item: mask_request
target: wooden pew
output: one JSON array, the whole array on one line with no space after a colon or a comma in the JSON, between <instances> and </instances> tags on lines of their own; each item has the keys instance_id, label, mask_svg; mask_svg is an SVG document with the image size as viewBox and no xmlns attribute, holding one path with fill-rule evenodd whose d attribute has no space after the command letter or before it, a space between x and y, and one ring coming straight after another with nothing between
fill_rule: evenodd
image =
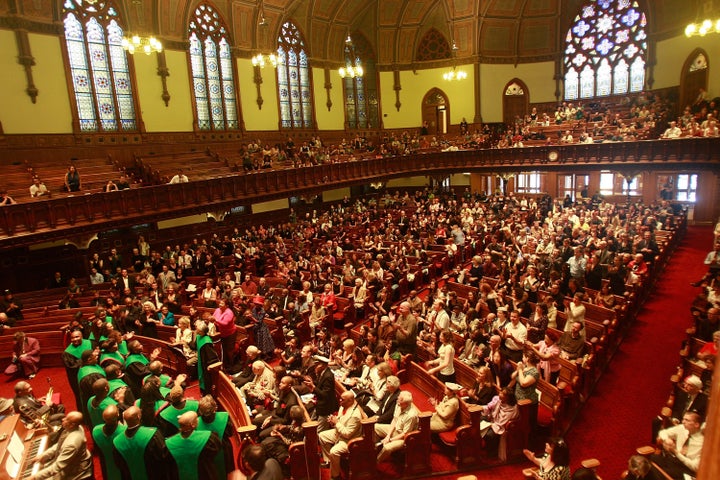
<instances>
[{"instance_id":1,"label":"wooden pew","mask_svg":"<svg viewBox=\"0 0 720 480\"><path fill-rule=\"evenodd\" d=\"M291 478L295 480L319 480L321 475L320 468L320 456L317 427L319 423L311 420L310 416L305 407L300 396L293 387L292 390L297 399L298 406L302 408L305 421L303 424L304 434L304 441L292 443L288 448L289 456Z\"/></svg>"},{"instance_id":2,"label":"wooden pew","mask_svg":"<svg viewBox=\"0 0 720 480\"><path fill-rule=\"evenodd\" d=\"M66 340L65 333L59 329L51 331L44 331L32 333L31 337L36 339L40 342L41 356L40 367L63 367L62 354L66 347ZM0 335L0 368L4 370L9 365L12 358L14 339L12 335Z\"/></svg>"},{"instance_id":3,"label":"wooden pew","mask_svg":"<svg viewBox=\"0 0 720 480\"><path fill-rule=\"evenodd\" d=\"M219 362L208 367L213 379L213 396L228 414L240 441L248 437L254 436L256 432L256 426L252 424L247 406L244 399L229 377L221 370L222 364Z\"/></svg>"},{"instance_id":4,"label":"wooden pew","mask_svg":"<svg viewBox=\"0 0 720 480\"><path fill-rule=\"evenodd\" d=\"M133 338L138 340L143 345L145 354L148 355L156 348L160 348L160 353L157 359L163 363L165 372L174 378L179 374L188 374L188 368L186 359L180 348L172 346L166 341L154 338L139 336Z\"/></svg>"}]
</instances>

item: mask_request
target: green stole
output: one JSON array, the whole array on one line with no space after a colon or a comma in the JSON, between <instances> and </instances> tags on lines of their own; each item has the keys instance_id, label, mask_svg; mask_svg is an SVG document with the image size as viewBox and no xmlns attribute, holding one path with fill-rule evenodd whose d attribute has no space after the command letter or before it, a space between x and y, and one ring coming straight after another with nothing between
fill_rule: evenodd
<instances>
[{"instance_id":1,"label":"green stole","mask_svg":"<svg viewBox=\"0 0 720 480\"><path fill-rule=\"evenodd\" d=\"M113 457L113 440L124 433L126 429L126 425L122 424L118 424L116 430L108 437L103 430L104 424L100 424L92 429L92 436L94 443L100 450L105 461L105 472L107 475L106 480L121 480L120 470L115 465Z\"/></svg>"},{"instance_id":2,"label":"green stole","mask_svg":"<svg viewBox=\"0 0 720 480\"><path fill-rule=\"evenodd\" d=\"M225 432L229 419L229 414L226 412L216 412L214 420L207 424L202 417L198 417L198 425L197 430L215 432L222 442L224 439ZM223 447L216 455L214 459L214 467L219 479L225 479L227 476L225 461L224 442Z\"/></svg>"},{"instance_id":3,"label":"green stole","mask_svg":"<svg viewBox=\"0 0 720 480\"><path fill-rule=\"evenodd\" d=\"M185 400L185 405L182 409L178 409L171 405L169 405L164 409L160 412L160 416L166 421L174 426L179 429L179 422L178 417L185 413L190 411L197 412L198 408L198 401L194 400Z\"/></svg>"},{"instance_id":4,"label":"green stole","mask_svg":"<svg viewBox=\"0 0 720 480\"><path fill-rule=\"evenodd\" d=\"M128 355L125 361L125 365L127 369L132 363L138 362L142 364L143 365L148 365L149 361L142 353L138 353L136 354L132 354Z\"/></svg>"},{"instance_id":5,"label":"green stole","mask_svg":"<svg viewBox=\"0 0 720 480\"><path fill-rule=\"evenodd\" d=\"M90 419L90 423L92 427L99 425L104 423L102 417L104 409L110 405L117 405L117 401L109 396L103 399L97 407L94 407L92 403L96 396L91 396L87 403L87 408Z\"/></svg>"},{"instance_id":6,"label":"green stole","mask_svg":"<svg viewBox=\"0 0 720 480\"><path fill-rule=\"evenodd\" d=\"M118 351L123 357L127 357L129 353L128 350L127 346L127 342L124 340L118 344Z\"/></svg>"},{"instance_id":7,"label":"green stole","mask_svg":"<svg viewBox=\"0 0 720 480\"><path fill-rule=\"evenodd\" d=\"M125 358L117 351L115 352L107 352L100 355L100 362L98 363L102 363L105 359L112 359L116 361L120 364L121 368L125 366Z\"/></svg>"},{"instance_id":8,"label":"green stole","mask_svg":"<svg viewBox=\"0 0 720 480\"><path fill-rule=\"evenodd\" d=\"M134 480L153 480L148 478L144 457L147 446L158 428L140 426L134 436L130 438L125 434L116 436L113 442L114 445L124 460L130 472L130 477Z\"/></svg>"},{"instance_id":9,"label":"green stole","mask_svg":"<svg viewBox=\"0 0 720 480\"><path fill-rule=\"evenodd\" d=\"M180 480L199 480L199 476L198 467L200 454L204 448L212 432L195 430L189 437L185 438L179 433L170 437L166 440L166 444L169 451L177 464Z\"/></svg>"},{"instance_id":10,"label":"green stole","mask_svg":"<svg viewBox=\"0 0 720 480\"><path fill-rule=\"evenodd\" d=\"M212 339L206 335L196 336L197 361L198 375L199 385L201 390L205 391L205 378L204 378L201 351L202 347L208 344L212 344Z\"/></svg>"},{"instance_id":11,"label":"green stole","mask_svg":"<svg viewBox=\"0 0 720 480\"><path fill-rule=\"evenodd\" d=\"M168 383L172 380L171 377L165 374L161 374L159 377L160 381L160 387L159 389L163 397L167 397L171 389L167 387ZM149 377L153 376L153 374L150 374L143 378L143 385Z\"/></svg>"},{"instance_id":12,"label":"green stole","mask_svg":"<svg viewBox=\"0 0 720 480\"><path fill-rule=\"evenodd\" d=\"M122 387L129 388L129 387L126 382L125 382L120 378L115 378L117 379L108 380L109 387L109 391L108 395L112 395L113 392L118 389Z\"/></svg>"},{"instance_id":13,"label":"green stole","mask_svg":"<svg viewBox=\"0 0 720 480\"><path fill-rule=\"evenodd\" d=\"M85 365L78 370L78 383L86 376L94 373L98 373L104 377L106 376L103 368L98 365Z\"/></svg>"},{"instance_id":14,"label":"green stole","mask_svg":"<svg viewBox=\"0 0 720 480\"><path fill-rule=\"evenodd\" d=\"M67 353L75 358L80 359L83 351L88 350L93 350L92 343L87 339L83 339L80 345L76 346L71 344L65 349L65 353Z\"/></svg>"}]
</instances>

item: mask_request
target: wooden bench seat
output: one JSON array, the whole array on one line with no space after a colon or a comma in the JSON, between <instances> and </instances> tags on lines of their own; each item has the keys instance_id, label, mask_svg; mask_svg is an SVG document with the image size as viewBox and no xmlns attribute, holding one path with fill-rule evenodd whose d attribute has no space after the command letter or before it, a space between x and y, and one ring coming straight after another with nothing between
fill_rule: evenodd
<instances>
[{"instance_id":1,"label":"wooden bench seat","mask_svg":"<svg viewBox=\"0 0 720 480\"><path fill-rule=\"evenodd\" d=\"M39 341L41 353L40 367L63 367L62 354L67 346L65 333L59 329L54 331L50 331L34 332L31 336ZM4 370L9 365L12 358L14 339L12 335L0 335L0 369Z\"/></svg>"}]
</instances>

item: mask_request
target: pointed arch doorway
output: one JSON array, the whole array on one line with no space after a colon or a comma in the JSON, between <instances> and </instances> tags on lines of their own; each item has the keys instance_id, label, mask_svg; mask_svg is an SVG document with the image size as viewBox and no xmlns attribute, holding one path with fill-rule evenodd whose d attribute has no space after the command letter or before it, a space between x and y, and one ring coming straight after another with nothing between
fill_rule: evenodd
<instances>
[{"instance_id":1,"label":"pointed arch doorway","mask_svg":"<svg viewBox=\"0 0 720 480\"><path fill-rule=\"evenodd\" d=\"M697 48L686 58L681 75L680 102L680 112L687 106L692 106L698 96L700 88L707 90L709 69L708 56L704 50Z\"/></svg>"},{"instance_id":2,"label":"pointed arch doorway","mask_svg":"<svg viewBox=\"0 0 720 480\"><path fill-rule=\"evenodd\" d=\"M514 124L516 116L522 119L528 113L529 101L529 90L522 80L516 78L507 83L503 91L503 120L505 124Z\"/></svg>"},{"instance_id":3,"label":"pointed arch doorway","mask_svg":"<svg viewBox=\"0 0 720 480\"><path fill-rule=\"evenodd\" d=\"M447 133L450 123L449 101L447 95L441 90L437 88L433 88L425 95L422 101L422 125L427 124L428 134L433 135L443 134Z\"/></svg>"}]
</instances>

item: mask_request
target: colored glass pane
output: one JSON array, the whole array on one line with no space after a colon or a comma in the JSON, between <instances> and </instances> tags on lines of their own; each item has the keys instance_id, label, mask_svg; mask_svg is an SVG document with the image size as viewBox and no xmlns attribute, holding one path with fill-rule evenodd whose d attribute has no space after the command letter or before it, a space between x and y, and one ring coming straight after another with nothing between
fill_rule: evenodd
<instances>
[{"instance_id":1,"label":"colored glass pane","mask_svg":"<svg viewBox=\"0 0 720 480\"><path fill-rule=\"evenodd\" d=\"M647 50L646 18L639 6L637 0L589 0L580 10L569 29L566 38L564 65L565 69L565 99L584 98L641 91L644 87L645 69L645 57ZM574 72L581 72L579 78Z\"/></svg>"},{"instance_id":2,"label":"colored glass pane","mask_svg":"<svg viewBox=\"0 0 720 480\"><path fill-rule=\"evenodd\" d=\"M311 128L313 124L312 91L309 66L304 41L297 27L292 22L285 22L282 27L278 40L277 54L279 58L277 72L278 95L280 106L281 124L282 128Z\"/></svg>"}]
</instances>

